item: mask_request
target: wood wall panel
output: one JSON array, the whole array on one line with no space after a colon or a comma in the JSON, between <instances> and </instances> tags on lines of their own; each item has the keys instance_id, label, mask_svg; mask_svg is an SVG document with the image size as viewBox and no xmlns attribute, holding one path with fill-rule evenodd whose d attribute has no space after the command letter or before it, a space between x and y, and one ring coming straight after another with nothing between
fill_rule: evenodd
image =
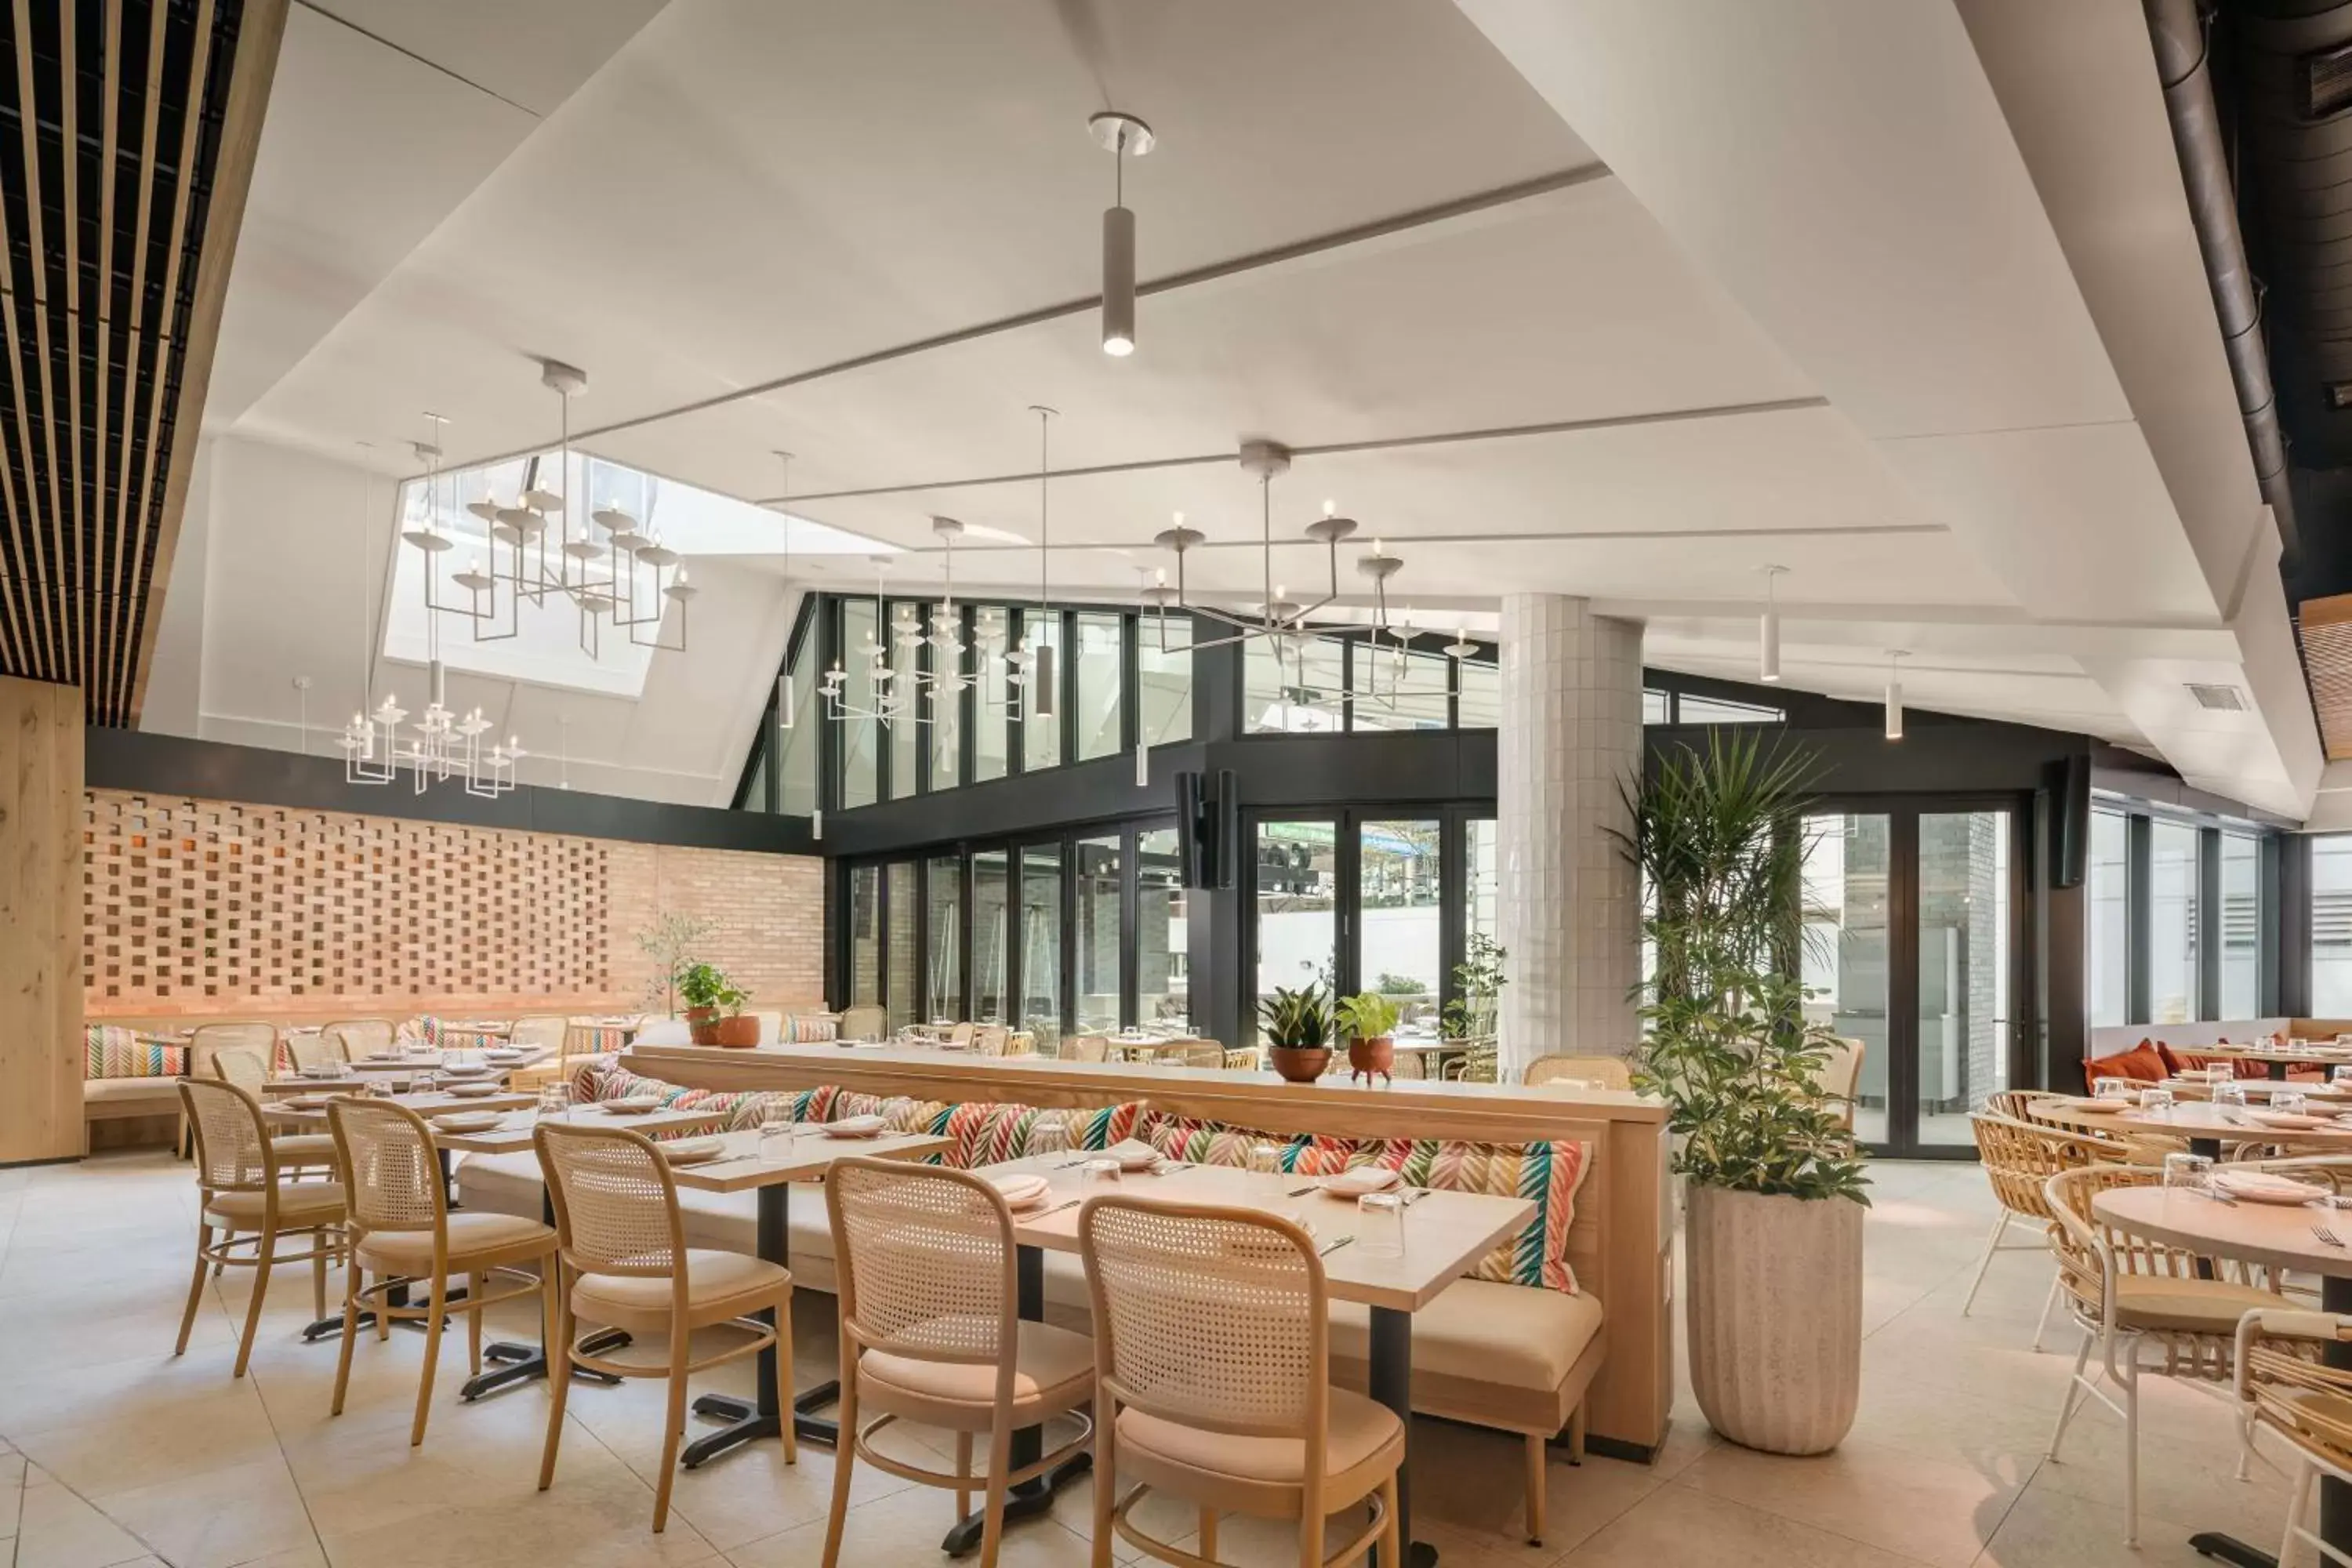
<instances>
[{"instance_id":1,"label":"wood wall panel","mask_svg":"<svg viewBox=\"0 0 2352 1568\"><path fill-rule=\"evenodd\" d=\"M73 831L82 798L83 696L78 688L0 678L0 1164L77 1156L82 1151L79 954L79 862Z\"/></svg>"},{"instance_id":2,"label":"wood wall panel","mask_svg":"<svg viewBox=\"0 0 2352 1568\"><path fill-rule=\"evenodd\" d=\"M636 1007L651 970L635 936L660 913L676 910L712 921L706 954L751 987L761 1006L814 1006L822 994L822 867L810 858L650 845L121 791L89 790L81 805L83 857L77 915L88 1005L92 1016L304 1016Z\"/></svg>"}]
</instances>

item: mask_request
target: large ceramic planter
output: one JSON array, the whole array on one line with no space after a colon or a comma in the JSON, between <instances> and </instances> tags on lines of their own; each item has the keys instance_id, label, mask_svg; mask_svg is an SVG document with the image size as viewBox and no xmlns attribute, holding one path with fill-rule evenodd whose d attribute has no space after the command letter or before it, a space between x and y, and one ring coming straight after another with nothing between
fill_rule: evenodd
<instances>
[{"instance_id":1,"label":"large ceramic planter","mask_svg":"<svg viewBox=\"0 0 2352 1568\"><path fill-rule=\"evenodd\" d=\"M713 1046L718 1044L719 1010L716 1006L688 1007L682 1016L688 1026L691 1043L699 1046Z\"/></svg>"},{"instance_id":2,"label":"large ceramic planter","mask_svg":"<svg viewBox=\"0 0 2352 1568\"><path fill-rule=\"evenodd\" d=\"M1332 1052L1327 1047L1301 1047L1273 1046L1267 1050L1271 1064L1282 1079L1295 1083L1315 1082L1328 1068Z\"/></svg>"},{"instance_id":3,"label":"large ceramic planter","mask_svg":"<svg viewBox=\"0 0 2352 1568\"><path fill-rule=\"evenodd\" d=\"M715 1026L714 1037L717 1046L732 1048L748 1048L759 1045L760 1023L756 1016L739 1014L718 1019Z\"/></svg>"},{"instance_id":4,"label":"large ceramic planter","mask_svg":"<svg viewBox=\"0 0 2352 1568\"><path fill-rule=\"evenodd\" d=\"M1686 1190L1687 1319L1691 1384L1703 1414L1718 1433L1739 1445L1772 1453L1805 1455L1828 1451L1842 1440L1853 1420L1859 1394L1862 1328L1864 1206L1844 1198L1812 1200L1738 1192L1693 1184Z\"/></svg>"}]
</instances>

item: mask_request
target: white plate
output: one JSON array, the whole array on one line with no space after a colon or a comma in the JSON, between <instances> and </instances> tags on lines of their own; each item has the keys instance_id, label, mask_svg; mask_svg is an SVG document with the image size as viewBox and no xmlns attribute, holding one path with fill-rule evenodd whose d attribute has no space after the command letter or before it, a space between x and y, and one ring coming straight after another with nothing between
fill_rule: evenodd
<instances>
[{"instance_id":1,"label":"white plate","mask_svg":"<svg viewBox=\"0 0 2352 1568\"><path fill-rule=\"evenodd\" d=\"M620 1100L600 1103L600 1109L607 1114L625 1117L647 1114L661 1110L661 1100L657 1098L643 1098Z\"/></svg>"},{"instance_id":2,"label":"white plate","mask_svg":"<svg viewBox=\"0 0 2352 1568\"><path fill-rule=\"evenodd\" d=\"M528 1053L519 1047L492 1047L482 1052L487 1061L493 1062L510 1062L519 1059Z\"/></svg>"},{"instance_id":3,"label":"white plate","mask_svg":"<svg viewBox=\"0 0 2352 1568\"><path fill-rule=\"evenodd\" d=\"M499 1091L498 1084L486 1082L465 1082L447 1086L445 1092L456 1098L478 1098L494 1095Z\"/></svg>"},{"instance_id":4,"label":"white plate","mask_svg":"<svg viewBox=\"0 0 2352 1568\"><path fill-rule=\"evenodd\" d=\"M2294 1206L2323 1199L2329 1195L2329 1188L2267 1173L2222 1170L2214 1173L2213 1184L2232 1197L2250 1202Z\"/></svg>"},{"instance_id":5,"label":"white plate","mask_svg":"<svg viewBox=\"0 0 2352 1568\"><path fill-rule=\"evenodd\" d=\"M1098 1157L1116 1161L1122 1171L1130 1173L1150 1170L1157 1166L1162 1157L1160 1152L1150 1144L1138 1140L1129 1139L1106 1149Z\"/></svg>"},{"instance_id":6,"label":"white plate","mask_svg":"<svg viewBox=\"0 0 2352 1568\"><path fill-rule=\"evenodd\" d=\"M2097 1114L2112 1114L2137 1109L2135 1101L2102 1100L2077 1097L2063 1102L2071 1110Z\"/></svg>"},{"instance_id":7,"label":"white plate","mask_svg":"<svg viewBox=\"0 0 2352 1568\"><path fill-rule=\"evenodd\" d=\"M715 1134L697 1137L685 1138L656 1143L656 1147L668 1163L675 1164L689 1164L709 1161L724 1153L726 1145L723 1138Z\"/></svg>"},{"instance_id":8,"label":"white plate","mask_svg":"<svg viewBox=\"0 0 2352 1568\"><path fill-rule=\"evenodd\" d=\"M430 1119L437 1128L453 1132L476 1132L490 1131L499 1126L502 1120L500 1113L488 1110L453 1110L440 1113Z\"/></svg>"},{"instance_id":9,"label":"white plate","mask_svg":"<svg viewBox=\"0 0 2352 1568\"><path fill-rule=\"evenodd\" d=\"M492 1070L488 1066L478 1064L445 1064L438 1070L442 1076L458 1078L480 1078Z\"/></svg>"},{"instance_id":10,"label":"white plate","mask_svg":"<svg viewBox=\"0 0 2352 1568\"><path fill-rule=\"evenodd\" d=\"M2248 1120L2265 1127L2284 1130L2305 1130L2315 1129L2330 1123L2330 1119L2306 1113L2281 1111L2251 1108L2244 1113Z\"/></svg>"}]
</instances>

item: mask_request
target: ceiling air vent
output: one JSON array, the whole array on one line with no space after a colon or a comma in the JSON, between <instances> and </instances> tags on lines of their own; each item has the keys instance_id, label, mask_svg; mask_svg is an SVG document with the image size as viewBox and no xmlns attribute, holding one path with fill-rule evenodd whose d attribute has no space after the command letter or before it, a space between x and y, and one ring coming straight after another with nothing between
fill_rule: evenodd
<instances>
[{"instance_id":1,"label":"ceiling air vent","mask_svg":"<svg viewBox=\"0 0 2352 1568\"><path fill-rule=\"evenodd\" d=\"M2202 709L2214 711L2242 712L2247 710L2248 706L2242 693L2234 685L2193 683L2186 683L2187 689Z\"/></svg>"},{"instance_id":2,"label":"ceiling air vent","mask_svg":"<svg viewBox=\"0 0 2352 1568\"><path fill-rule=\"evenodd\" d=\"M2302 57L2298 61L2303 116L2310 121L2327 118L2352 107L2352 43Z\"/></svg>"}]
</instances>

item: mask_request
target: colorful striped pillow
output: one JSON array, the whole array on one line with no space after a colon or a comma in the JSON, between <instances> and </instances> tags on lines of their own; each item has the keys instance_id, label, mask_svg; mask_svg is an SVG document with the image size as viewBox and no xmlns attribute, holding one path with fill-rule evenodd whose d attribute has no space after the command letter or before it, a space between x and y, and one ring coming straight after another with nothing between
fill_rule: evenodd
<instances>
[{"instance_id":1,"label":"colorful striped pillow","mask_svg":"<svg viewBox=\"0 0 2352 1568\"><path fill-rule=\"evenodd\" d=\"M1253 1150L1261 1143L1274 1143L1282 1149L1282 1169L1291 1170L1303 1139L1155 1111L1144 1115L1136 1135L1168 1158L1200 1164L1244 1168L1250 1164Z\"/></svg>"},{"instance_id":2,"label":"colorful striped pillow","mask_svg":"<svg viewBox=\"0 0 2352 1568\"><path fill-rule=\"evenodd\" d=\"M952 1141L942 1163L957 1169L970 1169L1034 1154L1069 1151L1100 1151L1129 1137L1142 1109L1140 1102L1125 1102L1100 1109L1044 1109L1017 1103L974 1101L950 1106L942 1131Z\"/></svg>"},{"instance_id":3,"label":"colorful striped pillow","mask_svg":"<svg viewBox=\"0 0 2352 1568\"><path fill-rule=\"evenodd\" d=\"M152 1039L131 1028L116 1026L85 1026L85 1079L174 1078L186 1075L186 1047Z\"/></svg>"},{"instance_id":4,"label":"colorful striped pillow","mask_svg":"<svg viewBox=\"0 0 2352 1568\"><path fill-rule=\"evenodd\" d=\"M782 1017L778 1036L778 1043L827 1043L837 1039L837 1016L829 1014L805 1015L786 1014Z\"/></svg>"},{"instance_id":5,"label":"colorful striped pillow","mask_svg":"<svg viewBox=\"0 0 2352 1568\"><path fill-rule=\"evenodd\" d=\"M941 1133L951 1107L948 1102L912 1100L906 1096L882 1097L867 1093L837 1090L824 1108L821 1120L830 1121L865 1115L881 1115L892 1131Z\"/></svg>"},{"instance_id":6,"label":"colorful striped pillow","mask_svg":"<svg viewBox=\"0 0 2352 1568\"><path fill-rule=\"evenodd\" d=\"M1535 1202L1536 1213L1520 1235L1491 1250L1470 1273L1473 1278L1578 1293L1578 1285L1567 1258L1567 1239L1573 1220L1575 1198L1590 1168L1591 1146L1583 1142L1533 1142L1521 1145L1434 1140L1395 1140L1378 1146L1370 1158L1398 1170L1404 1184L1440 1190L1525 1198Z\"/></svg>"}]
</instances>

